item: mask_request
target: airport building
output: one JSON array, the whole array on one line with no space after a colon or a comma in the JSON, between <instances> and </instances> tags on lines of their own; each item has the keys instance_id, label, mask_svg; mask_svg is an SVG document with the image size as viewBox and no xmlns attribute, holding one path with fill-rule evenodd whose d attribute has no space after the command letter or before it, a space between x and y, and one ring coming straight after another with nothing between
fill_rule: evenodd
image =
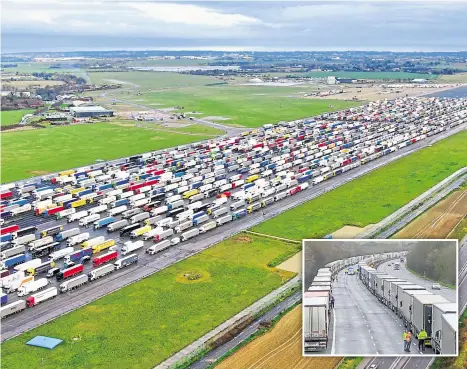
<instances>
[{"instance_id":1,"label":"airport building","mask_svg":"<svg viewBox=\"0 0 467 369\"><path fill-rule=\"evenodd\" d=\"M70 112L73 116L77 118L98 117L104 116L109 117L113 116L114 112L110 110L108 110L100 106L80 106L76 107L72 107L70 108Z\"/></svg>"}]
</instances>

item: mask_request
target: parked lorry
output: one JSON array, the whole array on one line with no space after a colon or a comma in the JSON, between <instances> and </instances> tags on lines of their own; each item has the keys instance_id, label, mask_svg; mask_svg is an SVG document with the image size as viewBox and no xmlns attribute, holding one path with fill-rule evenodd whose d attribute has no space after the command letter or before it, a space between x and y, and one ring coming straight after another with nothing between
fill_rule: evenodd
<instances>
[{"instance_id":1,"label":"parked lorry","mask_svg":"<svg viewBox=\"0 0 467 369\"><path fill-rule=\"evenodd\" d=\"M26 249L27 248L23 245L15 247L2 251L0 255L1 259L7 259L13 257L13 256L25 253Z\"/></svg>"},{"instance_id":2,"label":"parked lorry","mask_svg":"<svg viewBox=\"0 0 467 369\"><path fill-rule=\"evenodd\" d=\"M93 214L84 217L79 220L79 226L85 227L94 222L100 219L100 214Z\"/></svg>"},{"instance_id":3,"label":"parked lorry","mask_svg":"<svg viewBox=\"0 0 467 369\"><path fill-rule=\"evenodd\" d=\"M123 228L128 225L128 221L125 219L121 219L123 220L117 221L108 225L107 226L107 232L112 232Z\"/></svg>"},{"instance_id":4,"label":"parked lorry","mask_svg":"<svg viewBox=\"0 0 467 369\"><path fill-rule=\"evenodd\" d=\"M115 270L115 266L113 264L109 264L95 269L88 273L88 275L89 281L93 281L95 280L111 273Z\"/></svg>"},{"instance_id":5,"label":"parked lorry","mask_svg":"<svg viewBox=\"0 0 467 369\"><path fill-rule=\"evenodd\" d=\"M73 277L78 274L79 274L84 271L84 267L82 264L78 264L71 267L65 269L57 273L56 276L57 281L63 280L66 279Z\"/></svg>"},{"instance_id":6,"label":"parked lorry","mask_svg":"<svg viewBox=\"0 0 467 369\"><path fill-rule=\"evenodd\" d=\"M442 314L442 329L441 350L442 355L456 355L458 346L457 339L458 319L457 314Z\"/></svg>"},{"instance_id":7,"label":"parked lorry","mask_svg":"<svg viewBox=\"0 0 467 369\"><path fill-rule=\"evenodd\" d=\"M150 218L150 213L148 212L142 212L137 214L136 214L131 217L130 219L130 223L135 223L140 222L146 219Z\"/></svg>"},{"instance_id":8,"label":"parked lorry","mask_svg":"<svg viewBox=\"0 0 467 369\"><path fill-rule=\"evenodd\" d=\"M76 262L80 263L83 258L83 257L92 255L92 247L89 247L78 250L77 250L66 255L65 254L64 261L67 265L71 262Z\"/></svg>"},{"instance_id":9,"label":"parked lorry","mask_svg":"<svg viewBox=\"0 0 467 369\"><path fill-rule=\"evenodd\" d=\"M148 232L153 228L150 226L145 226L138 228L132 231L131 232L129 237L133 239L136 238L142 235L147 232Z\"/></svg>"},{"instance_id":10,"label":"parked lorry","mask_svg":"<svg viewBox=\"0 0 467 369\"><path fill-rule=\"evenodd\" d=\"M82 211L76 212L76 211L70 215L67 216L67 222L70 223L74 221L80 220L88 216L88 211L84 210Z\"/></svg>"},{"instance_id":11,"label":"parked lorry","mask_svg":"<svg viewBox=\"0 0 467 369\"><path fill-rule=\"evenodd\" d=\"M32 307L40 303L53 298L57 296L58 292L58 290L56 287L52 287L37 293L30 296L26 299L26 302L29 307Z\"/></svg>"},{"instance_id":12,"label":"parked lorry","mask_svg":"<svg viewBox=\"0 0 467 369\"><path fill-rule=\"evenodd\" d=\"M432 312L433 304L438 303L449 303L449 301L443 297L438 295L414 295L413 299L412 316L412 320L411 324L413 332L416 336L423 328L425 330L428 336L428 340L426 341L426 345L432 344L430 340L432 332Z\"/></svg>"},{"instance_id":13,"label":"parked lorry","mask_svg":"<svg viewBox=\"0 0 467 369\"><path fill-rule=\"evenodd\" d=\"M37 239L35 234L28 234L17 238L13 239L12 244L16 246L23 245L25 245Z\"/></svg>"},{"instance_id":14,"label":"parked lorry","mask_svg":"<svg viewBox=\"0 0 467 369\"><path fill-rule=\"evenodd\" d=\"M61 293L64 293L70 291L79 287L83 285L88 282L88 276L86 275L81 275L76 277L62 283L59 287Z\"/></svg>"},{"instance_id":15,"label":"parked lorry","mask_svg":"<svg viewBox=\"0 0 467 369\"><path fill-rule=\"evenodd\" d=\"M431 346L435 353L436 354L445 354L449 355L451 354L455 354L455 352L446 353L442 351L442 344L444 333L442 329L443 327L443 321L442 316L446 314L452 314L457 318L457 304L453 303L436 303L432 305L432 333ZM449 329L448 332L449 335Z\"/></svg>"},{"instance_id":16,"label":"parked lorry","mask_svg":"<svg viewBox=\"0 0 467 369\"><path fill-rule=\"evenodd\" d=\"M174 234L174 230L172 228L168 228L170 229L160 231L160 232L155 235L153 239L153 242L158 242L164 239L173 235Z\"/></svg>"},{"instance_id":17,"label":"parked lorry","mask_svg":"<svg viewBox=\"0 0 467 369\"><path fill-rule=\"evenodd\" d=\"M199 233L206 233L208 231L213 229L217 227L217 225L216 221L211 221L209 222L204 224L200 227L199 228Z\"/></svg>"},{"instance_id":18,"label":"parked lorry","mask_svg":"<svg viewBox=\"0 0 467 369\"><path fill-rule=\"evenodd\" d=\"M146 253L150 254L148 255L153 255L163 251L167 249L171 246L171 244L170 240L164 240L162 241L157 243L146 249Z\"/></svg>"},{"instance_id":19,"label":"parked lorry","mask_svg":"<svg viewBox=\"0 0 467 369\"><path fill-rule=\"evenodd\" d=\"M44 262L38 266L33 268L28 268L26 271L27 274L31 276L37 275L45 272L54 267L55 267L56 263L52 260L47 260L49 261Z\"/></svg>"},{"instance_id":20,"label":"parked lorry","mask_svg":"<svg viewBox=\"0 0 467 369\"><path fill-rule=\"evenodd\" d=\"M182 242L192 238L198 235L199 235L200 232L198 228L194 228L181 234L181 240ZM208 216L206 215L205 215L206 217Z\"/></svg>"},{"instance_id":21,"label":"parked lorry","mask_svg":"<svg viewBox=\"0 0 467 369\"><path fill-rule=\"evenodd\" d=\"M175 227L175 233L180 233L193 226L193 222L191 220L187 220L180 223L180 224Z\"/></svg>"},{"instance_id":22,"label":"parked lorry","mask_svg":"<svg viewBox=\"0 0 467 369\"><path fill-rule=\"evenodd\" d=\"M136 254L132 254L118 260L114 263L116 271L117 270L126 267L132 264L137 263L138 259L138 255Z\"/></svg>"},{"instance_id":23,"label":"parked lorry","mask_svg":"<svg viewBox=\"0 0 467 369\"><path fill-rule=\"evenodd\" d=\"M33 268L38 266L42 263L40 258L36 258L18 265L14 267L14 271L15 270L18 272L24 273L28 268Z\"/></svg>"},{"instance_id":24,"label":"parked lorry","mask_svg":"<svg viewBox=\"0 0 467 369\"><path fill-rule=\"evenodd\" d=\"M54 252L49 255L49 260L57 261L63 258L74 251L74 248L72 247L67 247L65 248Z\"/></svg>"},{"instance_id":25,"label":"parked lorry","mask_svg":"<svg viewBox=\"0 0 467 369\"><path fill-rule=\"evenodd\" d=\"M15 291L22 286L28 283L30 283L34 281L34 276L25 276L23 272L18 272L3 278L2 279L2 286L4 290L7 294L9 294Z\"/></svg>"},{"instance_id":26,"label":"parked lorry","mask_svg":"<svg viewBox=\"0 0 467 369\"><path fill-rule=\"evenodd\" d=\"M140 240L135 242L129 241L125 242L122 248L121 249L121 253L122 255L126 255L143 247L144 246L144 242Z\"/></svg>"},{"instance_id":27,"label":"parked lorry","mask_svg":"<svg viewBox=\"0 0 467 369\"><path fill-rule=\"evenodd\" d=\"M26 301L24 300L17 300L17 301L1 307L0 309L0 313L1 319L2 319L10 315L23 311L26 307Z\"/></svg>"},{"instance_id":28,"label":"parked lorry","mask_svg":"<svg viewBox=\"0 0 467 369\"><path fill-rule=\"evenodd\" d=\"M118 255L118 252L116 251L111 251L99 256L96 256L93 260L93 267L97 267L101 265L117 259Z\"/></svg>"},{"instance_id":29,"label":"parked lorry","mask_svg":"<svg viewBox=\"0 0 467 369\"><path fill-rule=\"evenodd\" d=\"M329 300L325 297L304 297L303 301L304 317L303 323L304 325L304 346L305 352L325 350L327 347L328 341L329 319Z\"/></svg>"},{"instance_id":30,"label":"parked lorry","mask_svg":"<svg viewBox=\"0 0 467 369\"><path fill-rule=\"evenodd\" d=\"M104 227L110 224L115 222L115 218L111 216L104 218L98 220L93 223L94 225L94 229L96 230L100 228Z\"/></svg>"},{"instance_id":31,"label":"parked lorry","mask_svg":"<svg viewBox=\"0 0 467 369\"><path fill-rule=\"evenodd\" d=\"M115 216L119 214L121 214L128 210L128 208L126 205L122 205L110 209L109 211L108 209L108 215L111 216Z\"/></svg>"},{"instance_id":32,"label":"parked lorry","mask_svg":"<svg viewBox=\"0 0 467 369\"><path fill-rule=\"evenodd\" d=\"M8 295L4 293L1 293L0 302L1 300L1 306L6 305L8 301Z\"/></svg>"},{"instance_id":33,"label":"parked lorry","mask_svg":"<svg viewBox=\"0 0 467 369\"><path fill-rule=\"evenodd\" d=\"M109 239L99 244L91 246L94 254L109 248L115 245L115 240L111 239Z\"/></svg>"},{"instance_id":34,"label":"parked lorry","mask_svg":"<svg viewBox=\"0 0 467 369\"><path fill-rule=\"evenodd\" d=\"M210 219L208 215L206 214L205 214L193 219L193 225L196 226L201 224L209 220Z\"/></svg>"},{"instance_id":35,"label":"parked lorry","mask_svg":"<svg viewBox=\"0 0 467 369\"><path fill-rule=\"evenodd\" d=\"M82 247L85 248L94 246L102 243L105 241L105 237L103 236L99 236L94 238L93 238L86 241L81 244Z\"/></svg>"},{"instance_id":36,"label":"parked lorry","mask_svg":"<svg viewBox=\"0 0 467 369\"><path fill-rule=\"evenodd\" d=\"M424 290L413 290L407 289L405 290L401 290L401 294L398 298L399 303L398 308L399 316L404 320L404 324L409 324L412 322L413 310L412 312L413 306L413 298L417 295L432 295L432 293L428 291Z\"/></svg>"},{"instance_id":37,"label":"parked lorry","mask_svg":"<svg viewBox=\"0 0 467 369\"><path fill-rule=\"evenodd\" d=\"M71 237L67 239L67 246L73 246L88 240L90 236L91 235L87 232L85 232Z\"/></svg>"},{"instance_id":38,"label":"parked lorry","mask_svg":"<svg viewBox=\"0 0 467 369\"><path fill-rule=\"evenodd\" d=\"M36 292L48 286L49 282L47 278L40 278L42 279L35 280L29 283L24 284L20 287L17 290L17 295L20 297Z\"/></svg>"},{"instance_id":39,"label":"parked lorry","mask_svg":"<svg viewBox=\"0 0 467 369\"><path fill-rule=\"evenodd\" d=\"M232 221L232 215L230 214L228 215L226 215L222 217L217 220L217 225L220 226L231 221Z\"/></svg>"},{"instance_id":40,"label":"parked lorry","mask_svg":"<svg viewBox=\"0 0 467 369\"><path fill-rule=\"evenodd\" d=\"M79 228L73 228L61 232L56 235L56 241L59 242L66 240L70 237L74 236L79 234L80 232Z\"/></svg>"}]
</instances>

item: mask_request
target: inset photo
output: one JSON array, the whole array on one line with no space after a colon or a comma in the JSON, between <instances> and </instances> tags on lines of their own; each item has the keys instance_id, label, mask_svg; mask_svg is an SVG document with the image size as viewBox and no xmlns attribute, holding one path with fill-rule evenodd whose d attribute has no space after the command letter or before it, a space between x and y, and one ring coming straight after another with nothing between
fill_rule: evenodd
<instances>
[{"instance_id":1,"label":"inset photo","mask_svg":"<svg viewBox=\"0 0 467 369\"><path fill-rule=\"evenodd\" d=\"M321 240L303 240L303 355L308 356L418 356L426 355L458 356L458 245L457 240Z\"/></svg>"}]
</instances>

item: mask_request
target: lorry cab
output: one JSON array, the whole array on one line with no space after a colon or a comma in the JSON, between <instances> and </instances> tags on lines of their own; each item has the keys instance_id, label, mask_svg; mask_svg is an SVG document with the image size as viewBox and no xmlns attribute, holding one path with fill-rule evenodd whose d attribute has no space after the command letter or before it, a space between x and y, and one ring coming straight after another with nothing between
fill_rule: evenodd
<instances>
[{"instance_id":1,"label":"lorry cab","mask_svg":"<svg viewBox=\"0 0 467 369\"><path fill-rule=\"evenodd\" d=\"M60 270L60 268L56 267L49 269L46 275L47 278L50 278L55 276Z\"/></svg>"}]
</instances>

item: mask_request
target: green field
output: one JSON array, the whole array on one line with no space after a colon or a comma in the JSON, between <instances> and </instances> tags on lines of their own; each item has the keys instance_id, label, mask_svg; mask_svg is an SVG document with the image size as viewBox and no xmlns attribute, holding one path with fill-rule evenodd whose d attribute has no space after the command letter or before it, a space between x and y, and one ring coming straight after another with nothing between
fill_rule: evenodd
<instances>
[{"instance_id":1,"label":"green field","mask_svg":"<svg viewBox=\"0 0 467 369\"><path fill-rule=\"evenodd\" d=\"M202 140L204 136L183 134L121 126L105 123L97 123L60 127L56 127L18 132L3 132L2 137L1 157L2 175L2 181L7 182L93 163L97 159L107 160L135 154L174 146Z\"/></svg>"},{"instance_id":2,"label":"green field","mask_svg":"<svg viewBox=\"0 0 467 369\"><path fill-rule=\"evenodd\" d=\"M36 72L57 73L79 73L84 71L84 69L78 68L55 68L51 69L49 65L56 64L60 63L40 62L13 62L11 63L3 63L6 64L16 64L19 66L12 68L2 68L3 72L14 73L18 72L21 73L32 73ZM64 64L62 61L60 64Z\"/></svg>"},{"instance_id":3,"label":"green field","mask_svg":"<svg viewBox=\"0 0 467 369\"><path fill-rule=\"evenodd\" d=\"M332 110L338 110L362 104L360 102L336 100L307 99L293 96L292 93L301 93L302 89L249 86L220 86L218 87L188 88L181 90L170 90L146 93L136 99L140 104L147 105L159 103L161 108L165 107L182 106L185 112L195 111L203 113L195 117L219 116L229 118L218 122L229 125L237 125L254 128L267 123L277 123L283 120L290 120L308 117Z\"/></svg>"},{"instance_id":4,"label":"green field","mask_svg":"<svg viewBox=\"0 0 467 369\"><path fill-rule=\"evenodd\" d=\"M20 123L23 116L27 114L33 113L35 111L32 109L23 109L21 110L20 110L1 111L1 126L7 126L16 124Z\"/></svg>"},{"instance_id":5,"label":"green field","mask_svg":"<svg viewBox=\"0 0 467 369\"><path fill-rule=\"evenodd\" d=\"M164 66L174 67L189 66L206 65L211 61L205 60L201 60L179 59L137 59L135 60L129 61L124 65L127 66L138 67Z\"/></svg>"},{"instance_id":6,"label":"green field","mask_svg":"<svg viewBox=\"0 0 467 369\"><path fill-rule=\"evenodd\" d=\"M450 75L443 75L440 77L438 82L441 83L445 82L450 83L467 83L467 73L458 73L460 74Z\"/></svg>"},{"instance_id":7,"label":"green field","mask_svg":"<svg viewBox=\"0 0 467 369\"><path fill-rule=\"evenodd\" d=\"M380 221L457 170L467 165L467 131L463 131L432 146L419 151L385 166L377 170L291 210L253 228L253 231L291 239L320 238L346 225L350 225L363 227Z\"/></svg>"},{"instance_id":8,"label":"green field","mask_svg":"<svg viewBox=\"0 0 467 369\"><path fill-rule=\"evenodd\" d=\"M324 78L328 76L333 76L341 78L366 79L434 79L438 78L438 75L422 74L418 73L396 72L309 72L301 74L296 74L299 76L303 76L319 78Z\"/></svg>"},{"instance_id":9,"label":"green field","mask_svg":"<svg viewBox=\"0 0 467 369\"><path fill-rule=\"evenodd\" d=\"M287 272L281 272L266 267L269 261L285 253L291 255L299 251L300 245L292 244L264 238L252 238L243 234L221 243L197 255L176 264L141 281L115 292L73 312L2 344L2 369L11 369L26 368L62 368L125 369L150 368L171 355L260 298L278 287L294 274ZM52 351L26 346L25 342L38 334L64 339L63 343ZM186 273L200 274L201 278L191 282L182 276Z\"/></svg>"}]
</instances>

